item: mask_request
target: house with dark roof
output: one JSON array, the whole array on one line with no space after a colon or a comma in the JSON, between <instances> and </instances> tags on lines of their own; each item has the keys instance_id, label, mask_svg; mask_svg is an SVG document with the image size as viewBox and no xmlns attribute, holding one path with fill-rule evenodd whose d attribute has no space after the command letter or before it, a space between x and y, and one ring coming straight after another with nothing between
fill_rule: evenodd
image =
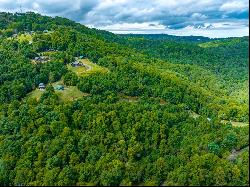
<instances>
[{"instance_id":1,"label":"house with dark roof","mask_svg":"<svg viewBox=\"0 0 250 187\"><path fill-rule=\"evenodd\" d=\"M40 90L44 90L46 87L44 83L39 83L38 89L39 88Z\"/></svg>"},{"instance_id":2,"label":"house with dark roof","mask_svg":"<svg viewBox=\"0 0 250 187\"><path fill-rule=\"evenodd\" d=\"M71 65L73 67L79 67L84 65L78 61L74 61L76 62L72 62Z\"/></svg>"}]
</instances>

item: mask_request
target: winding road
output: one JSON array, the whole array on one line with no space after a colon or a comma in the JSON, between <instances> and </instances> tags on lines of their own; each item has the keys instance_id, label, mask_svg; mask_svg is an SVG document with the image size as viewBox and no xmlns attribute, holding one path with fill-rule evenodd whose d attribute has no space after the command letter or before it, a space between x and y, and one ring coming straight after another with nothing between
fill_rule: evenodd
<instances>
[{"instance_id":1,"label":"winding road","mask_svg":"<svg viewBox=\"0 0 250 187\"><path fill-rule=\"evenodd\" d=\"M83 59L75 58L77 61L84 65L85 68L86 66L86 71L90 71L94 68L93 67L85 63Z\"/></svg>"},{"instance_id":2,"label":"winding road","mask_svg":"<svg viewBox=\"0 0 250 187\"><path fill-rule=\"evenodd\" d=\"M91 71L92 70L92 66L89 65L84 63L85 62L80 62L86 67L86 71Z\"/></svg>"}]
</instances>

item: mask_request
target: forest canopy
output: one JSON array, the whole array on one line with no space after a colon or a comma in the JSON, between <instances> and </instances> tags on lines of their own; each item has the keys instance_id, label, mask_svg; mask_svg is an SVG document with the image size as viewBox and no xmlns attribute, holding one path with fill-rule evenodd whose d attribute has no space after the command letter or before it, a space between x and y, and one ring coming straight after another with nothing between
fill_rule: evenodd
<instances>
[{"instance_id":1,"label":"forest canopy","mask_svg":"<svg viewBox=\"0 0 250 187\"><path fill-rule=\"evenodd\" d=\"M42 16L33 12L12 14L1 12L0 17L0 184L5 186L14 185L164 185L231 185L236 186L249 184L249 157L248 145L249 131L248 127L249 119L248 91L249 79L248 71L249 63L249 37L217 39L198 37L179 37L167 35L116 35L106 31L88 28L65 18Z\"/></svg>"}]
</instances>

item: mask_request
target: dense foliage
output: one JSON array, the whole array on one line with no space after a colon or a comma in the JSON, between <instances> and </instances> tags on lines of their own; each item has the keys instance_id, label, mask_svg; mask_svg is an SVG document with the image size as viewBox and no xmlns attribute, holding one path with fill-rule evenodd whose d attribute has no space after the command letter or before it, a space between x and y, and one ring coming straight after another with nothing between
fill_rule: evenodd
<instances>
[{"instance_id":1,"label":"dense foliage","mask_svg":"<svg viewBox=\"0 0 250 187\"><path fill-rule=\"evenodd\" d=\"M220 120L248 122L248 99L240 94L248 81L248 38L234 38L214 40L200 37L175 37L162 35L154 36L118 36L105 31L91 29L60 17L52 18L33 13L20 14L0 13L0 185L7 185L245 185L249 184L248 171L248 151L245 151L233 160L228 159L233 150L240 150L248 146L248 127L235 127L229 122L225 124ZM108 69L107 73L97 72L80 76L66 68L78 56L90 59L92 62ZM51 84L61 79L66 86L74 86L89 95L74 101L61 101ZM29 97L29 93L36 89L40 82L47 84L46 89L38 100ZM33 60L42 54L50 54L50 61L46 63L34 63ZM195 113L201 117L194 118L189 112ZM32 41L26 38L21 34L28 34Z\"/></svg>"}]
</instances>

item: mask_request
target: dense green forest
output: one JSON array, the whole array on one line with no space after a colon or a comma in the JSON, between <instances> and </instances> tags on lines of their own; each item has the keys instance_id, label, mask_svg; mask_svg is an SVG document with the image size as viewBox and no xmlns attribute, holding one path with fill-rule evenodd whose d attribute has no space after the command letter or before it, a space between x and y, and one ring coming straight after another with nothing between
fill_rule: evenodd
<instances>
[{"instance_id":1,"label":"dense green forest","mask_svg":"<svg viewBox=\"0 0 250 187\"><path fill-rule=\"evenodd\" d=\"M213 39L202 37L179 37L167 35L117 35L104 31L88 28L80 24L61 17L49 17L30 12L23 14L0 13L0 185L176 185L249 185L248 139L249 135L248 75L249 57L249 37L220 39ZM87 63L84 59L91 61L81 67L72 67L72 63L77 59L83 63ZM58 91L54 85L59 83L65 85L65 90ZM36 89L43 82L46 86L45 90ZM40 62L41 56L50 60ZM74 89L73 96L67 93ZM81 93L77 98L75 90Z\"/></svg>"}]
</instances>

